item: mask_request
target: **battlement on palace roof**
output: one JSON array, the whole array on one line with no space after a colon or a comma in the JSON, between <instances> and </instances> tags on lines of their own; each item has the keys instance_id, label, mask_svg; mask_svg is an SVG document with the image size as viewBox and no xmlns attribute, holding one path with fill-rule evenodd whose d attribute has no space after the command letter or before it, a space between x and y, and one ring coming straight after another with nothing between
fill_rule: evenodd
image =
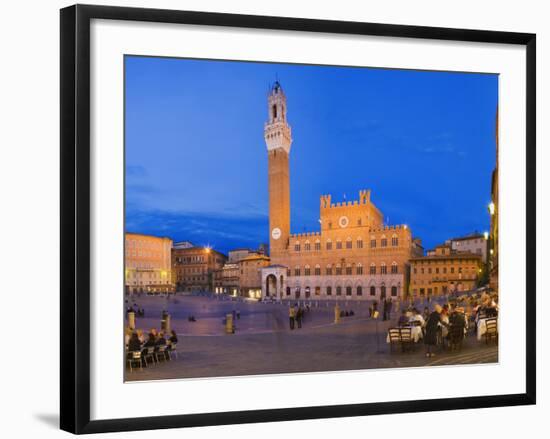
<instances>
[{"instance_id":1,"label":"battlement on palace roof","mask_svg":"<svg viewBox=\"0 0 550 439\"><path fill-rule=\"evenodd\" d=\"M321 232L305 232L301 233L290 234L288 238L295 239L314 238L320 238L321 236Z\"/></svg>"}]
</instances>

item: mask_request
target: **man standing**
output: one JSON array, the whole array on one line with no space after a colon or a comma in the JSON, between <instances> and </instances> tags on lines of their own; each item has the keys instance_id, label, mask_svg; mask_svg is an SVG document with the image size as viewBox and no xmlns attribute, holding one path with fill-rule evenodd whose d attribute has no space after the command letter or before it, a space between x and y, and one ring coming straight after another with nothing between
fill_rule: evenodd
<instances>
[{"instance_id":1,"label":"man standing","mask_svg":"<svg viewBox=\"0 0 550 439\"><path fill-rule=\"evenodd\" d=\"M289 318L290 330L293 330L295 325L295 319L296 313L295 306L293 305L291 305L289 309Z\"/></svg>"}]
</instances>

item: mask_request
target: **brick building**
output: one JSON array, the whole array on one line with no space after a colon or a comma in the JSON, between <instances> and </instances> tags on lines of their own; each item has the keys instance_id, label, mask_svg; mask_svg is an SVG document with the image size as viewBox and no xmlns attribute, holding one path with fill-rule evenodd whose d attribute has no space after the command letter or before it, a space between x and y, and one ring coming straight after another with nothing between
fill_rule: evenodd
<instances>
[{"instance_id":1,"label":"brick building","mask_svg":"<svg viewBox=\"0 0 550 439\"><path fill-rule=\"evenodd\" d=\"M478 279L481 272L483 263L482 259L482 255L466 252L460 252L453 250L449 244L445 244L436 247L433 251L428 252L427 256L411 258L410 262L411 266L410 285L409 290L413 296L428 296L444 294L463 291L468 291L476 288Z\"/></svg>"},{"instance_id":2,"label":"brick building","mask_svg":"<svg viewBox=\"0 0 550 439\"><path fill-rule=\"evenodd\" d=\"M214 272L222 268L227 258L225 255L208 247L190 247L186 248L172 248L172 276L176 291L190 292L195 291L214 291Z\"/></svg>"}]
</instances>

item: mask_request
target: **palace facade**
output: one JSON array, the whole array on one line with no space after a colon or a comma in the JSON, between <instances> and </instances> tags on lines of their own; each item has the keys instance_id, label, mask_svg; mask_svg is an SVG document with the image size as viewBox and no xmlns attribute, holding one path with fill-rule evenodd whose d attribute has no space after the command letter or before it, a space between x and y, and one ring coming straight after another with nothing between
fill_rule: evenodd
<instances>
[{"instance_id":1,"label":"palace facade","mask_svg":"<svg viewBox=\"0 0 550 439\"><path fill-rule=\"evenodd\" d=\"M385 225L382 212L372 203L370 190L359 190L359 200L333 203L331 195L321 195L320 200L320 231L296 234L291 234L290 221L290 198L289 159L292 140L290 127L287 120L287 106L286 97L280 84L275 82L268 97L268 119L263 130L268 152L268 166L270 249L271 264L261 270L262 298L287 299L382 299L386 297L401 297L408 291L409 275L409 259L422 255L423 250L419 240L413 238L410 228L405 225Z\"/></svg>"},{"instance_id":2,"label":"palace facade","mask_svg":"<svg viewBox=\"0 0 550 439\"><path fill-rule=\"evenodd\" d=\"M171 257L172 239L165 237L159 237L148 235L132 233L125 233L125 290L127 294L142 293L149 293L156 294L170 292L174 289L171 277Z\"/></svg>"}]
</instances>

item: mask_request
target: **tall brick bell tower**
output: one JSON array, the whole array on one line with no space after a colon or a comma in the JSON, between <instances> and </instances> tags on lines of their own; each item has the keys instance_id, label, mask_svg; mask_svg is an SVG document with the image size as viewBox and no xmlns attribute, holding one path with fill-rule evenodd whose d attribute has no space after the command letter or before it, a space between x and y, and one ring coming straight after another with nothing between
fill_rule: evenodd
<instances>
[{"instance_id":1,"label":"tall brick bell tower","mask_svg":"<svg viewBox=\"0 0 550 439\"><path fill-rule=\"evenodd\" d=\"M264 131L264 136L268 152L268 175L270 234L270 251L272 263L278 263L278 258L285 255L289 245L290 223L290 194L289 171L289 154L292 141L291 134L291 129L287 122L287 112L286 97L279 82L277 80L271 88L268 98L268 120L265 124Z\"/></svg>"}]
</instances>

